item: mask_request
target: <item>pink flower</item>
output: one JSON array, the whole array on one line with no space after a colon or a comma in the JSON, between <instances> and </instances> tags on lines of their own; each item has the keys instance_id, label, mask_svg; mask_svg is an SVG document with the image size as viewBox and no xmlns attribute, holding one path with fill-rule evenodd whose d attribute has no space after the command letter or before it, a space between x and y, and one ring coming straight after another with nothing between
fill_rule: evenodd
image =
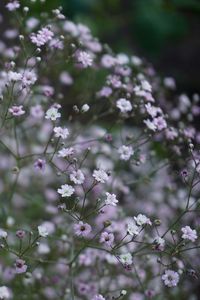
<instances>
[{"instance_id":1,"label":"pink flower","mask_svg":"<svg viewBox=\"0 0 200 300\"><path fill-rule=\"evenodd\" d=\"M9 2L6 6L6 7L9 11L13 11L19 8L20 6L19 2L17 1L11 1L13 2Z\"/></svg>"},{"instance_id":2,"label":"pink flower","mask_svg":"<svg viewBox=\"0 0 200 300\"><path fill-rule=\"evenodd\" d=\"M38 159L34 164L35 169L40 171L44 171L45 169L46 161L41 159Z\"/></svg>"},{"instance_id":3,"label":"pink flower","mask_svg":"<svg viewBox=\"0 0 200 300\"><path fill-rule=\"evenodd\" d=\"M81 220L79 223L74 225L75 234L78 236L83 237L87 237L90 233L92 229L91 226L87 223L83 223Z\"/></svg>"},{"instance_id":4,"label":"pink flower","mask_svg":"<svg viewBox=\"0 0 200 300\"><path fill-rule=\"evenodd\" d=\"M23 230L19 230L16 232L16 236L20 239L23 239L25 236L26 232Z\"/></svg>"},{"instance_id":5,"label":"pink flower","mask_svg":"<svg viewBox=\"0 0 200 300\"><path fill-rule=\"evenodd\" d=\"M48 42L53 38L54 34L48 27L45 27L43 28L36 33L32 34L30 38L31 38L32 43L37 44L35 45L39 47L44 45Z\"/></svg>"},{"instance_id":6,"label":"pink flower","mask_svg":"<svg viewBox=\"0 0 200 300\"><path fill-rule=\"evenodd\" d=\"M24 112L23 107L22 105L19 106L16 105L12 106L9 110L9 112L14 116L20 116L24 114L25 114L25 110Z\"/></svg>"},{"instance_id":7,"label":"pink flower","mask_svg":"<svg viewBox=\"0 0 200 300\"><path fill-rule=\"evenodd\" d=\"M65 71L61 73L59 78L61 83L64 85L72 85L73 83L73 79L69 73Z\"/></svg>"},{"instance_id":8,"label":"pink flower","mask_svg":"<svg viewBox=\"0 0 200 300\"><path fill-rule=\"evenodd\" d=\"M23 86L27 87L28 86L32 85L36 82L37 78L37 77L34 71L31 71L27 70L27 72L26 70L22 77L22 82Z\"/></svg>"},{"instance_id":9,"label":"pink flower","mask_svg":"<svg viewBox=\"0 0 200 300\"><path fill-rule=\"evenodd\" d=\"M162 280L163 280L165 285L169 287L173 287L177 286L177 285L179 281L179 274L176 272L172 270L166 270L164 274L162 276Z\"/></svg>"},{"instance_id":10,"label":"pink flower","mask_svg":"<svg viewBox=\"0 0 200 300\"><path fill-rule=\"evenodd\" d=\"M17 274L25 273L27 269L27 265L26 265L24 260L20 259L17 259L15 263L15 270Z\"/></svg>"},{"instance_id":11,"label":"pink flower","mask_svg":"<svg viewBox=\"0 0 200 300\"><path fill-rule=\"evenodd\" d=\"M36 105L31 107L30 112L31 116L38 119L42 118L44 116L44 112L41 105L39 104Z\"/></svg>"},{"instance_id":12,"label":"pink flower","mask_svg":"<svg viewBox=\"0 0 200 300\"><path fill-rule=\"evenodd\" d=\"M108 54L106 54L102 56L101 62L102 66L106 68L110 68L114 66L116 63L116 58L115 58L112 56Z\"/></svg>"},{"instance_id":13,"label":"pink flower","mask_svg":"<svg viewBox=\"0 0 200 300\"><path fill-rule=\"evenodd\" d=\"M97 96L102 97L106 97L106 98L110 96L112 93L113 92L111 88L107 86L103 87L97 94Z\"/></svg>"},{"instance_id":14,"label":"pink flower","mask_svg":"<svg viewBox=\"0 0 200 300\"><path fill-rule=\"evenodd\" d=\"M193 229L189 226L184 226L186 227L181 228L182 233L183 231L182 237L183 239L190 240L190 241L195 242L195 241L197 238L197 233L195 229Z\"/></svg>"},{"instance_id":15,"label":"pink flower","mask_svg":"<svg viewBox=\"0 0 200 300\"><path fill-rule=\"evenodd\" d=\"M114 235L111 233L109 233L105 231L106 232L102 232L100 238L100 243L104 243L109 246L113 246L112 245L114 241Z\"/></svg>"},{"instance_id":16,"label":"pink flower","mask_svg":"<svg viewBox=\"0 0 200 300\"><path fill-rule=\"evenodd\" d=\"M88 53L84 51L78 51L76 55L77 59L77 61L84 67L82 68L86 68L92 66L93 60L92 56Z\"/></svg>"},{"instance_id":17,"label":"pink flower","mask_svg":"<svg viewBox=\"0 0 200 300\"><path fill-rule=\"evenodd\" d=\"M54 88L51 86L45 85L47 86L43 86L42 89L43 92L46 97L50 97L53 96L54 92Z\"/></svg>"},{"instance_id":18,"label":"pink flower","mask_svg":"<svg viewBox=\"0 0 200 300\"><path fill-rule=\"evenodd\" d=\"M160 117L158 117L153 120L154 125L156 126L159 131L160 131L166 128L167 126L167 124L165 120L161 115Z\"/></svg>"}]
</instances>

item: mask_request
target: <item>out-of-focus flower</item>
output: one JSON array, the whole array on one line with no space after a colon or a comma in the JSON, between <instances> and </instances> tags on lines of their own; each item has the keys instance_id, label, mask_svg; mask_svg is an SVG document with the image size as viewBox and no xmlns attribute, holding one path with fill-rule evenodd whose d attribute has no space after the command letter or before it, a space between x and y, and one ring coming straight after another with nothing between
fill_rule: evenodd
<instances>
[{"instance_id":1,"label":"out-of-focus flower","mask_svg":"<svg viewBox=\"0 0 200 300\"><path fill-rule=\"evenodd\" d=\"M20 5L19 1L13 0L15 1L10 1L6 6L9 11L14 11L20 7Z\"/></svg>"},{"instance_id":2,"label":"out-of-focus flower","mask_svg":"<svg viewBox=\"0 0 200 300\"><path fill-rule=\"evenodd\" d=\"M179 281L179 274L176 272L172 270L166 270L164 274L162 276L162 280L163 280L165 285L169 287L173 287L177 286L177 285Z\"/></svg>"},{"instance_id":3,"label":"out-of-focus flower","mask_svg":"<svg viewBox=\"0 0 200 300\"><path fill-rule=\"evenodd\" d=\"M54 127L53 131L54 131L56 137L60 138L65 139L69 136L69 130L66 128L58 127Z\"/></svg>"},{"instance_id":4,"label":"out-of-focus flower","mask_svg":"<svg viewBox=\"0 0 200 300\"><path fill-rule=\"evenodd\" d=\"M107 173L103 170L94 170L93 175L92 175L95 179L97 182L104 183L109 180L107 179L109 178Z\"/></svg>"},{"instance_id":5,"label":"out-of-focus flower","mask_svg":"<svg viewBox=\"0 0 200 300\"><path fill-rule=\"evenodd\" d=\"M134 153L133 148L130 146L122 145L118 150L119 155L120 153L120 158L121 160L125 160L126 161L130 159L130 158Z\"/></svg>"},{"instance_id":6,"label":"out-of-focus flower","mask_svg":"<svg viewBox=\"0 0 200 300\"><path fill-rule=\"evenodd\" d=\"M9 289L5 286L0 286L0 299L5 300L6 299L10 299L10 295L11 297Z\"/></svg>"},{"instance_id":7,"label":"out-of-focus flower","mask_svg":"<svg viewBox=\"0 0 200 300\"><path fill-rule=\"evenodd\" d=\"M37 47L41 47L42 46L49 42L53 38L54 34L48 27L44 27L35 34L34 32L30 37L33 44L36 44Z\"/></svg>"},{"instance_id":8,"label":"out-of-focus flower","mask_svg":"<svg viewBox=\"0 0 200 300\"><path fill-rule=\"evenodd\" d=\"M182 238L188 240L193 241L191 242L195 242L195 241L197 238L197 232L194 228L193 230L190 226L184 226L186 227L182 227L181 230L183 234L182 233Z\"/></svg>"}]
</instances>

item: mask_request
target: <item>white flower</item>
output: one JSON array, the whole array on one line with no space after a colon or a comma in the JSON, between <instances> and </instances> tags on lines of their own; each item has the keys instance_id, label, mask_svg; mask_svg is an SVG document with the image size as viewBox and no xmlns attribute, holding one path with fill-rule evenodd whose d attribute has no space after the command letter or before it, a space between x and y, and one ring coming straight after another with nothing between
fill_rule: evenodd
<instances>
[{"instance_id":1,"label":"white flower","mask_svg":"<svg viewBox=\"0 0 200 300\"><path fill-rule=\"evenodd\" d=\"M10 71L8 73L8 80L11 81L19 81L23 78L22 77L21 73Z\"/></svg>"},{"instance_id":2,"label":"white flower","mask_svg":"<svg viewBox=\"0 0 200 300\"><path fill-rule=\"evenodd\" d=\"M66 139L67 138L69 134L69 130L66 128L58 127L54 127L53 132L54 130L55 136L56 137L60 138L59 137L63 139Z\"/></svg>"},{"instance_id":3,"label":"white flower","mask_svg":"<svg viewBox=\"0 0 200 300\"><path fill-rule=\"evenodd\" d=\"M60 194L61 194L62 197L69 197L73 194L75 190L74 189L71 185L65 184L60 187L62 188L60 188L56 191Z\"/></svg>"},{"instance_id":4,"label":"white flower","mask_svg":"<svg viewBox=\"0 0 200 300\"><path fill-rule=\"evenodd\" d=\"M142 64L142 60L138 57L137 56L133 56L132 55L131 60L133 64L133 65L138 66L140 66Z\"/></svg>"},{"instance_id":5,"label":"white flower","mask_svg":"<svg viewBox=\"0 0 200 300\"><path fill-rule=\"evenodd\" d=\"M144 90L148 92L151 92L152 90L152 88L148 81L144 80L141 82L142 91L143 90Z\"/></svg>"},{"instance_id":6,"label":"white flower","mask_svg":"<svg viewBox=\"0 0 200 300\"><path fill-rule=\"evenodd\" d=\"M126 161L130 159L130 158L134 153L133 148L131 146L127 146L123 145L118 149L118 152L120 155L121 160L125 160Z\"/></svg>"},{"instance_id":7,"label":"white flower","mask_svg":"<svg viewBox=\"0 0 200 300\"><path fill-rule=\"evenodd\" d=\"M134 219L136 223L138 226L142 226L148 224L148 225L152 225L152 224L149 218L148 218L144 215L143 214L139 214L136 218L135 216Z\"/></svg>"},{"instance_id":8,"label":"white flower","mask_svg":"<svg viewBox=\"0 0 200 300\"><path fill-rule=\"evenodd\" d=\"M3 239L7 238L8 235L6 231L2 229L0 229L0 238L5 238Z\"/></svg>"},{"instance_id":9,"label":"white flower","mask_svg":"<svg viewBox=\"0 0 200 300\"><path fill-rule=\"evenodd\" d=\"M165 77L167 78L164 78L163 82L165 86L166 87L173 90L174 89L176 88L176 83L174 79L175 78L169 77Z\"/></svg>"},{"instance_id":10,"label":"white flower","mask_svg":"<svg viewBox=\"0 0 200 300\"><path fill-rule=\"evenodd\" d=\"M156 247L155 248L156 250L163 251L165 247L165 240L162 238L158 236L154 239L153 243L154 243Z\"/></svg>"},{"instance_id":11,"label":"white flower","mask_svg":"<svg viewBox=\"0 0 200 300\"><path fill-rule=\"evenodd\" d=\"M127 227L127 231L131 236L135 236L133 235L137 236L139 233L140 228L133 222L131 220L130 222L128 222Z\"/></svg>"},{"instance_id":12,"label":"white flower","mask_svg":"<svg viewBox=\"0 0 200 300\"><path fill-rule=\"evenodd\" d=\"M128 293L127 292L126 290L122 290L120 294L123 296L124 296Z\"/></svg>"},{"instance_id":13,"label":"white flower","mask_svg":"<svg viewBox=\"0 0 200 300\"><path fill-rule=\"evenodd\" d=\"M122 53L119 53L117 56L116 61L117 59L118 64L122 65L130 63L129 62L129 58L126 54Z\"/></svg>"},{"instance_id":14,"label":"white flower","mask_svg":"<svg viewBox=\"0 0 200 300\"><path fill-rule=\"evenodd\" d=\"M58 151L58 157L64 157L62 158L66 157L70 157L69 156L74 154L74 148L70 147L71 148L62 148L62 149Z\"/></svg>"},{"instance_id":15,"label":"white flower","mask_svg":"<svg viewBox=\"0 0 200 300\"><path fill-rule=\"evenodd\" d=\"M73 171L70 175L70 180L76 184L83 184L85 179L85 177L82 171L80 170L76 171Z\"/></svg>"},{"instance_id":16,"label":"white flower","mask_svg":"<svg viewBox=\"0 0 200 300\"><path fill-rule=\"evenodd\" d=\"M109 180L107 179L109 178L107 174L104 170L94 170L93 175L92 175L95 179L97 182L104 183Z\"/></svg>"},{"instance_id":17,"label":"white flower","mask_svg":"<svg viewBox=\"0 0 200 300\"><path fill-rule=\"evenodd\" d=\"M42 237L46 237L50 234L49 233L46 226L42 224L43 225L38 226L38 231L40 236Z\"/></svg>"},{"instance_id":18,"label":"white flower","mask_svg":"<svg viewBox=\"0 0 200 300\"><path fill-rule=\"evenodd\" d=\"M26 22L26 27L27 25L28 29L32 29L31 30L35 28L39 23L39 20L38 19L34 17L30 17Z\"/></svg>"},{"instance_id":19,"label":"white flower","mask_svg":"<svg viewBox=\"0 0 200 300\"><path fill-rule=\"evenodd\" d=\"M81 111L84 113L87 112L90 108L91 107L87 104L85 104L81 107Z\"/></svg>"},{"instance_id":20,"label":"white flower","mask_svg":"<svg viewBox=\"0 0 200 300\"><path fill-rule=\"evenodd\" d=\"M105 200L105 204L107 205L116 206L118 202L117 198L116 200L116 195L115 194L111 194L107 192L106 193L107 198Z\"/></svg>"},{"instance_id":21,"label":"white flower","mask_svg":"<svg viewBox=\"0 0 200 300\"><path fill-rule=\"evenodd\" d=\"M163 280L165 285L169 287L173 287L178 285L177 284L179 281L179 274L176 272L172 270L166 270L164 274L162 276L162 280Z\"/></svg>"},{"instance_id":22,"label":"white flower","mask_svg":"<svg viewBox=\"0 0 200 300\"><path fill-rule=\"evenodd\" d=\"M61 83L65 85L72 85L73 83L73 79L69 73L64 71L64 72L61 73L59 78Z\"/></svg>"},{"instance_id":23,"label":"white flower","mask_svg":"<svg viewBox=\"0 0 200 300\"><path fill-rule=\"evenodd\" d=\"M65 21L63 27L64 31L68 32L74 37L78 35L79 34L78 29L76 24L70 21Z\"/></svg>"},{"instance_id":24,"label":"white flower","mask_svg":"<svg viewBox=\"0 0 200 300\"><path fill-rule=\"evenodd\" d=\"M146 120L144 120L144 122L148 128L149 129L153 131L156 131L156 126L153 122L148 119Z\"/></svg>"},{"instance_id":25,"label":"white flower","mask_svg":"<svg viewBox=\"0 0 200 300\"><path fill-rule=\"evenodd\" d=\"M124 98L120 98L122 99L117 100L117 104L116 105L120 110L123 114L124 113L128 112L132 110L132 106L130 101Z\"/></svg>"},{"instance_id":26,"label":"white flower","mask_svg":"<svg viewBox=\"0 0 200 300\"><path fill-rule=\"evenodd\" d=\"M197 232L194 228L193 230L190 226L186 226L182 228L181 229L182 233L183 231L182 238L188 240L189 240L193 242L195 242L195 241L197 238Z\"/></svg>"},{"instance_id":27,"label":"white flower","mask_svg":"<svg viewBox=\"0 0 200 300\"><path fill-rule=\"evenodd\" d=\"M127 253L125 254L121 254L119 257L120 262L125 265L131 265L133 263L133 259L131 253Z\"/></svg>"},{"instance_id":28,"label":"white flower","mask_svg":"<svg viewBox=\"0 0 200 300\"><path fill-rule=\"evenodd\" d=\"M62 116L61 115L60 113L59 113L57 108L53 107L51 107L51 108L47 110L45 117L46 119L50 119L50 120L54 121Z\"/></svg>"},{"instance_id":29,"label":"white flower","mask_svg":"<svg viewBox=\"0 0 200 300\"><path fill-rule=\"evenodd\" d=\"M1 286L0 289L0 299L9 299L10 298L10 294L9 289L5 286Z\"/></svg>"}]
</instances>

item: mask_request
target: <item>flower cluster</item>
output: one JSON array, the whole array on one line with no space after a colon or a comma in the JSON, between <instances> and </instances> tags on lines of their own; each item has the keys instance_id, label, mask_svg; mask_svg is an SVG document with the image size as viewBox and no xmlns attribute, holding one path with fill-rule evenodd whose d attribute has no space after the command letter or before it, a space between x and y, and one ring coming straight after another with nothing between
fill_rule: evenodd
<instances>
[{"instance_id":1,"label":"flower cluster","mask_svg":"<svg viewBox=\"0 0 200 300\"><path fill-rule=\"evenodd\" d=\"M200 113L199 95L177 95L174 78L161 78L150 64L135 55L129 56L124 53L115 53L93 36L89 28L81 23L77 24L66 19L60 7L37 18L31 14L32 3L24 7L20 1L7 1L5 8L10 15L9 29L12 33L9 38L6 30L0 44L1 69L0 74L0 252L0 299L37 299L104 300L119 299L130 300L141 299L198 299L199 250L199 224L200 156L199 152L200 132L194 125Z\"/></svg>"}]
</instances>

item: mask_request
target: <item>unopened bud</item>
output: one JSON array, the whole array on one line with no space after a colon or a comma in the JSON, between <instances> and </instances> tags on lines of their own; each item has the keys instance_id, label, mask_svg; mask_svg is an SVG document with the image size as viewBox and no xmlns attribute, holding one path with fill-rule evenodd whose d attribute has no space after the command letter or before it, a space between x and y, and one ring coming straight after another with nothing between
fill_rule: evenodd
<instances>
[{"instance_id":1,"label":"unopened bud","mask_svg":"<svg viewBox=\"0 0 200 300\"><path fill-rule=\"evenodd\" d=\"M108 220L103 223L105 228L110 226L112 224L111 221Z\"/></svg>"}]
</instances>

